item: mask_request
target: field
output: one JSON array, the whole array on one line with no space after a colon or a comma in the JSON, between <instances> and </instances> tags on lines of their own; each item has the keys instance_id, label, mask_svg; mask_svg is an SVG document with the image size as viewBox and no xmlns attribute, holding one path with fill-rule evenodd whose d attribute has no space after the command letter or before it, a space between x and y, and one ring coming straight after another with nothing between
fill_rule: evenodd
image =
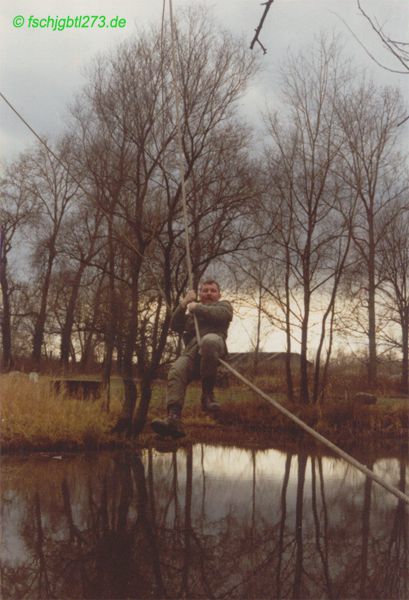
<instances>
[{"instance_id":1,"label":"field","mask_svg":"<svg viewBox=\"0 0 409 600\"><path fill-rule=\"evenodd\" d=\"M112 378L110 408L107 412L105 397L94 401L71 398L63 393L56 393L47 376L41 377L38 383L30 382L26 376L12 377L4 375L0 377L1 402L1 448L3 452L36 451L82 451L138 445L152 445L154 438L149 426L150 419L165 413L165 382L157 382L154 387L148 422L143 433L133 441L110 433L121 411L122 383L119 378ZM311 443L310 437L285 416L242 386L232 386L217 391L217 397L222 407L217 423L201 412L198 400L200 393L198 386L193 384L188 390L184 412L184 423L189 434L184 443L205 442L268 447L282 443ZM359 406L350 401L337 400L321 406L284 405L312 427L335 443L347 447L371 444L393 451L407 446L409 439L409 399L384 395L378 397L377 405L370 406ZM284 394L274 393L274 398L284 404ZM260 381L260 387L266 390L266 382Z\"/></svg>"}]
</instances>

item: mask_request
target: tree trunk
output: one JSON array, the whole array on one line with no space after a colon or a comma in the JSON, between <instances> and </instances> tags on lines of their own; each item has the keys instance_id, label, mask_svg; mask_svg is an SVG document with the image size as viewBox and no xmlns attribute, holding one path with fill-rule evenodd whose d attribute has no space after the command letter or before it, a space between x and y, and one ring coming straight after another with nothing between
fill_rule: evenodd
<instances>
[{"instance_id":1,"label":"tree trunk","mask_svg":"<svg viewBox=\"0 0 409 600\"><path fill-rule=\"evenodd\" d=\"M256 340L254 355L253 370L253 375L256 376L258 375L259 356L260 348L261 319L261 314L262 292L262 285L260 280L258 294L257 313Z\"/></svg>"},{"instance_id":2,"label":"tree trunk","mask_svg":"<svg viewBox=\"0 0 409 600\"><path fill-rule=\"evenodd\" d=\"M286 306L285 309L286 331L286 351L285 368L286 376L287 400L292 403L294 400L294 391L291 364L291 352L292 348L291 331L290 291L290 276L291 262L288 244L286 246L286 260L285 283Z\"/></svg>"},{"instance_id":3,"label":"tree trunk","mask_svg":"<svg viewBox=\"0 0 409 600\"><path fill-rule=\"evenodd\" d=\"M32 358L36 367L39 367L41 360L41 354L44 337L44 329L46 320L48 296L51 279L51 274L55 255L55 251L50 251L44 283L42 288L40 308L35 325L33 337L33 341Z\"/></svg>"},{"instance_id":4,"label":"tree trunk","mask_svg":"<svg viewBox=\"0 0 409 600\"><path fill-rule=\"evenodd\" d=\"M140 386L140 399L139 403L133 424L133 434L136 435L141 433L146 423L150 402L152 394L152 388L153 378L149 372L143 375Z\"/></svg>"},{"instance_id":5,"label":"tree trunk","mask_svg":"<svg viewBox=\"0 0 409 600\"><path fill-rule=\"evenodd\" d=\"M151 358L151 362L149 366L146 365L146 356L138 356L138 363L144 365L143 370L143 374L141 382L141 396L133 424L133 431L135 435L139 434L143 429L146 423L150 403L152 392L152 384L158 367L162 358L168 333L171 316L171 312L169 308L167 309L164 321L161 327L159 322L160 310L163 302L158 302L157 312L155 320L154 332L152 338L153 351Z\"/></svg>"},{"instance_id":6,"label":"tree trunk","mask_svg":"<svg viewBox=\"0 0 409 600\"><path fill-rule=\"evenodd\" d=\"M375 389L377 382L377 359L376 336L376 325L375 302L375 289L374 280L372 279L369 283L368 308L368 383L369 389Z\"/></svg>"},{"instance_id":7,"label":"tree trunk","mask_svg":"<svg viewBox=\"0 0 409 600\"><path fill-rule=\"evenodd\" d=\"M120 418L115 428L116 431L125 431L129 437L132 433L132 424L137 398L137 387L134 380L134 372L133 361L137 337L138 319L138 295L139 291L138 286L139 271L140 265L136 264L132 268L131 300L130 304L127 327L127 333L125 340L121 365L121 372L124 388L124 401Z\"/></svg>"},{"instance_id":8,"label":"tree trunk","mask_svg":"<svg viewBox=\"0 0 409 600\"><path fill-rule=\"evenodd\" d=\"M7 274L6 270L7 266L7 259L4 252L4 256L0 257L0 283L2 292L3 304L3 311L1 327L2 335L2 367L4 371L10 370L12 363L11 325L10 302L8 286Z\"/></svg>"},{"instance_id":9,"label":"tree trunk","mask_svg":"<svg viewBox=\"0 0 409 600\"><path fill-rule=\"evenodd\" d=\"M401 389L402 393L407 394L409 393L409 306L405 308L405 312L404 317L401 324L402 336L402 352L401 375Z\"/></svg>"},{"instance_id":10,"label":"tree trunk","mask_svg":"<svg viewBox=\"0 0 409 600\"><path fill-rule=\"evenodd\" d=\"M330 302L322 318L320 339L316 354L314 371L313 394L313 404L317 403L320 397L323 397L326 380L326 376L332 348L333 330L333 325L335 308L336 296L338 288L338 285L342 268L338 273L333 288ZM321 359L326 333L326 326L329 315L330 317L330 322L329 333L330 341L324 365L323 374L321 374Z\"/></svg>"},{"instance_id":11,"label":"tree trunk","mask_svg":"<svg viewBox=\"0 0 409 600\"><path fill-rule=\"evenodd\" d=\"M70 353L71 338L75 312L80 286L85 267L85 263L82 263L76 275L71 290L70 298L67 307L65 321L61 333L60 357L60 361L64 366L68 366Z\"/></svg>"},{"instance_id":12,"label":"tree trunk","mask_svg":"<svg viewBox=\"0 0 409 600\"><path fill-rule=\"evenodd\" d=\"M332 351L334 335L334 324L335 302L331 309L331 319L329 333L329 340L328 349L324 365L318 399L321 404L324 404L326 386L327 386L330 361Z\"/></svg>"},{"instance_id":13,"label":"tree trunk","mask_svg":"<svg viewBox=\"0 0 409 600\"><path fill-rule=\"evenodd\" d=\"M300 371L300 401L305 404L309 403L308 367L307 355L308 343L308 331L310 304L309 292L305 289L304 296L304 314L302 322L301 341Z\"/></svg>"},{"instance_id":14,"label":"tree trunk","mask_svg":"<svg viewBox=\"0 0 409 600\"><path fill-rule=\"evenodd\" d=\"M371 200L370 209L367 213L368 221L368 385L370 389L375 389L377 382L377 359L376 336L376 306L375 302L376 284L376 276L375 259L376 249L374 235L373 203Z\"/></svg>"},{"instance_id":15,"label":"tree trunk","mask_svg":"<svg viewBox=\"0 0 409 600\"><path fill-rule=\"evenodd\" d=\"M106 409L109 413L110 407L110 382L112 370L112 360L115 341L115 336L117 325L117 312L118 308L116 303L115 288L115 267L113 243L112 222L108 219L108 233L109 255L109 310L108 323L105 336L105 350L102 376L102 380L106 390Z\"/></svg>"}]
</instances>

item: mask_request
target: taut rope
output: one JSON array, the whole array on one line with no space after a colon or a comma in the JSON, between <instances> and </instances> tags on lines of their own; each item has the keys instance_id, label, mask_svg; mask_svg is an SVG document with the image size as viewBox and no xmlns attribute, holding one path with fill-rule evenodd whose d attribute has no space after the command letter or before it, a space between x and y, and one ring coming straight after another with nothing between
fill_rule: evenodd
<instances>
[{"instance_id":1,"label":"taut rope","mask_svg":"<svg viewBox=\"0 0 409 600\"><path fill-rule=\"evenodd\" d=\"M181 191L183 211L186 261L187 265L189 288L193 289L194 283L188 228L187 200L186 197L185 172L183 158L183 150L182 133L180 119L180 98L177 87L177 81L176 40L176 31L173 16L172 0L169 0L169 12L171 36L171 54L172 58L171 63L173 89L175 98L176 122L177 135L178 155L179 168L181 183ZM200 352L201 338L197 318L193 315L194 324Z\"/></svg>"},{"instance_id":2,"label":"taut rope","mask_svg":"<svg viewBox=\"0 0 409 600\"><path fill-rule=\"evenodd\" d=\"M167 301L165 293L162 288L156 273L150 262L146 256L143 256L139 250L126 234L119 232L109 211L105 209L102 203L96 201L94 197L81 183L72 173L67 165L48 145L26 120L22 115L4 95L4 94L0 92L0 96L10 108L23 123L33 134L39 141L49 154L55 159L81 191L89 198L92 204L96 205L113 227L113 230L119 239L121 239L128 247L145 260L150 271L153 277L166 306L170 309L170 305Z\"/></svg>"},{"instance_id":3,"label":"taut rope","mask_svg":"<svg viewBox=\"0 0 409 600\"><path fill-rule=\"evenodd\" d=\"M389 484L360 462L313 429L271 397L261 390L223 360L219 358L219 363L261 397L315 438L334 452L399 499L409 505L409 496L397 488ZM186 256L189 280L189 285L193 290L193 277L188 230L187 209L185 185L185 176L182 157L183 151L179 112L178 96L176 84L176 45L172 6L172 0L169 0L170 14L172 53L172 76L175 95L177 127L178 133L179 165L181 176L182 195L185 231ZM72 179L87 196L91 198L91 195L72 174L65 163L50 149L46 143L28 123L0 91L0 96L11 109L66 171ZM166 299L156 276L148 261L151 272L155 275L155 279L162 296ZM194 317L197 339L200 346L200 334L196 318ZM123 237L134 250L139 254L133 243ZM108 213L100 207L109 219Z\"/></svg>"},{"instance_id":4,"label":"taut rope","mask_svg":"<svg viewBox=\"0 0 409 600\"><path fill-rule=\"evenodd\" d=\"M222 365L236 377L244 383L258 395L312 436L359 470L366 476L370 478L404 502L409 504L409 497L399 489L389 484L364 465L322 435L317 432L279 403L248 380L224 360L219 359L219 363ZM173 17L172 0L169 0L169 7L171 34L172 56L172 72L173 86L175 97L177 128L177 135L179 158L179 166L182 189L182 198L184 219L187 269L190 288L193 289L193 277L188 228L187 208L185 184L185 175L183 161L182 157L183 153L182 136L180 122L179 97L176 81L176 35ZM200 347L200 334L196 317L193 314L197 339Z\"/></svg>"}]
</instances>

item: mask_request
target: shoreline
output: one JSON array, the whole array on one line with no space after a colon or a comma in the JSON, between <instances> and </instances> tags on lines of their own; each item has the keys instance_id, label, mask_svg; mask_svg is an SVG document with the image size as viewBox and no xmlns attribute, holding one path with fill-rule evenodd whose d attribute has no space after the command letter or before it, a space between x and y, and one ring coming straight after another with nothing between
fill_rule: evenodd
<instances>
[{"instance_id":1,"label":"shoreline","mask_svg":"<svg viewBox=\"0 0 409 600\"><path fill-rule=\"evenodd\" d=\"M215 424L195 424L185 425L187 436L178 440L162 439L148 429L134 439L128 439L124 436L112 435L107 439L99 441L94 440L84 443L62 441L51 444L31 444L27 442L19 445L11 443L6 445L0 443L0 456L26 456L46 454L59 454L68 455L91 454L103 452L136 452L152 449L171 452L198 444L241 448L239 449L262 451L271 449L298 454L304 451L309 454L336 458L337 454L318 441L313 439L307 433L300 431L297 435L293 432L277 431L272 435L240 427L228 427ZM409 441L406 436L401 438L369 437L347 441L338 435L336 440L334 437L328 439L355 458L364 462L368 461L368 455L379 460L385 458L409 458ZM365 455L365 460L359 458Z\"/></svg>"},{"instance_id":2,"label":"shoreline","mask_svg":"<svg viewBox=\"0 0 409 600\"><path fill-rule=\"evenodd\" d=\"M2 399L0 449L1 454L22 454L44 452L82 452L153 447L157 436L150 429L150 420L166 414L163 387L159 381L153 387L151 405L143 432L133 439L126 438L124 434L111 433L121 415L123 392L121 388L116 389L111 400L110 412L106 410L105 397L92 401L71 397L61 392L57 393L46 379L36 384L1 378L4 395ZM216 390L221 409L215 420L202 412L198 400L201 391L193 385L188 391L183 412L183 423L188 436L178 443L178 447L188 444L205 443L256 449L277 448L306 449L323 454L332 452L320 441L315 439L277 409L240 386ZM307 425L347 453L360 454L362 449L371 448L376 454L399 455L409 450L409 400L381 394L376 404L368 405L333 399L323 404L291 404L285 401L282 392L270 392L279 403Z\"/></svg>"}]
</instances>

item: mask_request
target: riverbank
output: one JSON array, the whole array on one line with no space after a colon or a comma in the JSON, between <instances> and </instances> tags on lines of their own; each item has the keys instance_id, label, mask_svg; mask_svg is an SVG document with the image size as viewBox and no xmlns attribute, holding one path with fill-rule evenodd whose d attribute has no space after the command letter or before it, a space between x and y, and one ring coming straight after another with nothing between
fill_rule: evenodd
<instances>
[{"instance_id":1,"label":"riverbank","mask_svg":"<svg viewBox=\"0 0 409 600\"><path fill-rule=\"evenodd\" d=\"M1 376L0 384L2 398L1 419L1 452L70 452L135 447L151 447L158 444L157 438L149 428L150 419L165 414L164 383L158 382L154 387L148 422L143 433L133 440L111 433L120 413L122 392L119 387L113 386L109 413L106 409L105 400L87 401L69 398L62 393L57 393L45 377L37 383ZM267 403L261 400L250 391L240 386L234 386L218 391L218 399L221 404L221 411L216 421L201 412L198 402L200 391L197 386L191 386L188 393L184 413L184 424L188 435L178 444L207 443L262 448L317 447L322 448L322 444L313 440L311 436ZM322 406L284 405L316 431L347 451L369 446L386 455L396 455L406 451L409 445L409 399L382 396L376 405L355 405L351 402L330 402ZM275 393L273 397L284 404L284 397Z\"/></svg>"}]
</instances>

